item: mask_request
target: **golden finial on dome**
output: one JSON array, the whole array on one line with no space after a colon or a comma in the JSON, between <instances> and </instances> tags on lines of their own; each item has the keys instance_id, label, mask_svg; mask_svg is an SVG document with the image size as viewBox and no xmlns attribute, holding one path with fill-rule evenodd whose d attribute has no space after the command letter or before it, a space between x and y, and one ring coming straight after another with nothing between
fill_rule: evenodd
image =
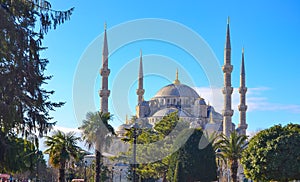
<instances>
[{"instance_id":1,"label":"golden finial on dome","mask_svg":"<svg viewBox=\"0 0 300 182\"><path fill-rule=\"evenodd\" d=\"M214 123L213 116L213 111L211 109L210 116L210 123Z\"/></svg>"},{"instance_id":2,"label":"golden finial on dome","mask_svg":"<svg viewBox=\"0 0 300 182\"><path fill-rule=\"evenodd\" d=\"M128 119L128 115L126 114L125 124L129 125L127 124L129 124Z\"/></svg>"},{"instance_id":3,"label":"golden finial on dome","mask_svg":"<svg viewBox=\"0 0 300 182\"><path fill-rule=\"evenodd\" d=\"M175 86L176 85L180 84L180 82L178 78L178 69L176 69L176 79L174 81Z\"/></svg>"}]
</instances>

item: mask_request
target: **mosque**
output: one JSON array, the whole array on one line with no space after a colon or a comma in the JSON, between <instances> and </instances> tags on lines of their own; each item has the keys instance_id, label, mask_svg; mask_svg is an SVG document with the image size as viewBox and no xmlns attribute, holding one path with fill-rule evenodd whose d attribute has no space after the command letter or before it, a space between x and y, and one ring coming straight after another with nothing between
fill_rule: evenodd
<instances>
[{"instance_id":1,"label":"mosque","mask_svg":"<svg viewBox=\"0 0 300 182\"><path fill-rule=\"evenodd\" d=\"M138 79L138 87L136 91L137 97L136 116L140 123L141 121L147 127L152 127L165 116L173 112L177 111L179 118L190 123L190 127L200 127L204 129L206 128L207 124L215 124L221 127L216 128L216 132L222 132L227 136L229 136L231 132L235 130L239 133L245 135L247 127L246 120L246 113L247 109L246 100L246 96L247 88L245 82L244 51L242 51L242 55L240 75L240 85L239 89L240 99L240 103L238 107L240 114L239 125L236 127L232 120L233 113L232 106L232 98L233 88L231 82L231 74L233 70L233 65L231 65L231 54L230 31L229 21L227 25L226 37L224 53L224 64L221 69L222 69L224 76L224 86L222 90L224 98L224 107L222 113L219 113L215 111L213 106L207 104L204 98L200 97L198 93L191 87L180 82L177 70L174 82L161 88L154 97L147 101L144 98L143 66L142 53L140 56ZM108 86L108 78L111 70L108 67L108 51L107 34L105 28L102 57L102 66L100 73L102 80L101 89L99 93L101 102L100 109L103 112L108 112L108 100L110 93ZM117 128L116 133L120 136L124 135L125 130L123 129L129 127L131 123L126 119L126 122Z\"/></svg>"}]
</instances>

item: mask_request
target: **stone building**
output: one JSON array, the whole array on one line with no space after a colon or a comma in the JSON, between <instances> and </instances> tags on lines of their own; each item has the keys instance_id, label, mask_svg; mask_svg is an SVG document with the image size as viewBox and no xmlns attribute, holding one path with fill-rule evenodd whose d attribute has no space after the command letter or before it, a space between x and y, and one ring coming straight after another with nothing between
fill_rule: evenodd
<instances>
[{"instance_id":1,"label":"stone building","mask_svg":"<svg viewBox=\"0 0 300 182\"><path fill-rule=\"evenodd\" d=\"M224 76L224 86L222 90L224 97L224 107L222 113L219 113L215 111L213 106L207 104L204 98L200 97L198 93L192 88L180 82L177 70L174 82L161 88L154 97L147 101L143 99L145 91L144 88L142 51L140 55L140 59L138 77L138 87L136 91L138 99L136 110L136 116L139 122L145 127L152 127L157 122L161 120L167 114L177 111L180 118L185 121L189 121L190 127L200 127L206 130L207 124L214 124L220 127L215 128L216 132L222 132L226 135L229 136L232 131L235 130L242 134L246 134L247 125L246 122L246 112L247 108L246 101L246 94L247 90L245 82L244 51L242 51L242 55L239 94L240 92L240 103L238 108L240 113L240 120L237 129L232 122L233 109L232 108L232 98L233 88L231 82L231 76L233 69L233 65L231 65L231 52L230 31L229 20L227 24L225 47L224 52L224 64L221 69L223 70ZM108 98L110 94L110 90L108 88L108 78L110 71L108 67L108 46L106 29L105 28L104 37L104 42L102 58L102 67L100 71L100 74L102 78L102 82L101 89L99 93L101 100L100 110L104 112L108 112ZM116 131L120 136L124 134L124 128L129 127L131 123L127 119L124 124L118 127Z\"/></svg>"}]
</instances>

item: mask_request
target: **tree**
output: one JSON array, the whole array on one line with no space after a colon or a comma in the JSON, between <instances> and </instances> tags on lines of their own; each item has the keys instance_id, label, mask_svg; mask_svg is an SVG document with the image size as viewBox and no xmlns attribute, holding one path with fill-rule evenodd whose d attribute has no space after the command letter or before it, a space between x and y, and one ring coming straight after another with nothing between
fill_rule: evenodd
<instances>
[{"instance_id":1,"label":"tree","mask_svg":"<svg viewBox=\"0 0 300 182\"><path fill-rule=\"evenodd\" d=\"M110 139L111 134L115 135L115 133L113 127L108 123L111 119L111 115L109 113L99 112L91 113L93 112L88 112L84 121L83 119L83 124L78 128L83 131L82 132L83 139L84 139L88 148L91 148L93 145L95 149L96 160L95 173L95 181L98 182L100 181L101 165L100 160L101 162L101 150L104 147L109 145L111 138Z\"/></svg>"},{"instance_id":2,"label":"tree","mask_svg":"<svg viewBox=\"0 0 300 182\"><path fill-rule=\"evenodd\" d=\"M54 109L63 105L62 102L56 103L49 100L49 97L55 92L45 90L42 86L52 77L44 74L48 60L40 57L40 51L45 50L42 46L42 41L45 35L51 27L56 28L57 25L62 23L70 18L73 8L67 11L56 11L51 9L51 5L48 1L42 0L0 0L0 35L1 39L0 44L0 116L1 132L7 133L13 130L21 132L25 137L29 134L37 131L42 135L48 131L54 123L50 121L49 111Z\"/></svg>"},{"instance_id":3,"label":"tree","mask_svg":"<svg viewBox=\"0 0 300 182\"><path fill-rule=\"evenodd\" d=\"M54 28L58 25L69 19L74 9L72 8L66 11L58 11L51 9L51 4L45 0L0 0L0 92L0 160L0 165L4 165L4 159L5 157L3 149L8 146L5 139L8 135L16 133L26 137L33 133L39 133L40 136L47 133L56 122L50 122L51 118L48 113L56 108L62 106L62 102L53 102L48 99L55 92L47 90L41 87L52 77L44 74L48 60L40 56L40 52L46 49L42 44L43 39L49 29Z\"/></svg>"},{"instance_id":4,"label":"tree","mask_svg":"<svg viewBox=\"0 0 300 182\"><path fill-rule=\"evenodd\" d=\"M276 125L268 129L261 131L252 138L251 139L246 150L243 153L242 159L242 163L244 168L245 176L256 181L283 181L300 180L300 125L298 124L289 124L283 127L280 125Z\"/></svg>"},{"instance_id":5,"label":"tree","mask_svg":"<svg viewBox=\"0 0 300 182\"><path fill-rule=\"evenodd\" d=\"M61 131L57 131L50 137L51 136L46 136L45 144L48 148L44 151L45 154L49 154L49 161L52 166L56 168L59 168L59 182L64 182L65 180L65 168L66 162L70 160L71 158L76 159L78 158L78 153L82 151L82 149L81 148L77 146L77 142L81 139L78 137L76 137L74 132L64 133Z\"/></svg>"},{"instance_id":6,"label":"tree","mask_svg":"<svg viewBox=\"0 0 300 182\"><path fill-rule=\"evenodd\" d=\"M8 135L5 139L6 147L1 150L5 153L3 153L5 156L3 160L3 164L0 165L1 171L2 172L11 173L13 174L18 173L22 173L28 171L32 173L35 171L37 163L40 159L39 151L32 142L27 140L28 139L19 138L15 135Z\"/></svg>"},{"instance_id":7,"label":"tree","mask_svg":"<svg viewBox=\"0 0 300 182\"><path fill-rule=\"evenodd\" d=\"M247 136L243 135L239 135L236 131L233 131L230 135L230 137L229 138L224 135L221 135L222 138L216 144L217 148L221 149L219 154L222 159L228 160L231 172L231 177L233 181L233 182L237 182L237 177L238 163L242 156L242 153L245 147Z\"/></svg>"},{"instance_id":8,"label":"tree","mask_svg":"<svg viewBox=\"0 0 300 182\"><path fill-rule=\"evenodd\" d=\"M167 177L169 181L175 181L179 178L181 182L184 175L184 181L188 182L199 181L211 181L216 180L217 175L216 172L217 171L215 157L215 153L211 143L209 143L204 149L199 149L200 141L207 139L203 135L202 129L186 129L179 135L176 141L175 145L181 145L180 149L171 155L169 167ZM187 135L191 135L186 142L182 141ZM181 170L177 169L181 168Z\"/></svg>"}]
</instances>

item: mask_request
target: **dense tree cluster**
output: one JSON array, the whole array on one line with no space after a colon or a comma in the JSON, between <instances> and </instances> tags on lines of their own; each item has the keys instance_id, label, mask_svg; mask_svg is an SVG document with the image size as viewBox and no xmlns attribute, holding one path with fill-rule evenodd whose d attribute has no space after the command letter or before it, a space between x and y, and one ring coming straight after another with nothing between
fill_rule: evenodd
<instances>
[{"instance_id":1,"label":"dense tree cluster","mask_svg":"<svg viewBox=\"0 0 300 182\"><path fill-rule=\"evenodd\" d=\"M138 146L136 150L137 156L137 163L139 164L136 171L139 177L142 181L154 181L162 177L164 181L168 178L171 181L176 181L175 178L180 178L184 176L185 181L199 180L208 181L216 179L216 166L214 150L210 143L205 149L199 149L199 143L204 137L202 131L199 129L188 129L189 127L188 123L180 120L176 111L166 116L153 127L153 129L149 129L137 128L138 132L137 141ZM127 129L126 136L124 140L132 144L133 142L133 133L134 128ZM132 158L132 146L127 154L130 161ZM204 173L200 172L203 170L207 171ZM151 161L155 161L149 163L146 161ZM179 164L178 161L182 161ZM132 172L131 168L130 172Z\"/></svg>"},{"instance_id":2,"label":"dense tree cluster","mask_svg":"<svg viewBox=\"0 0 300 182\"><path fill-rule=\"evenodd\" d=\"M243 154L242 163L245 171L245 175L249 178L258 181L288 181L293 180L300 179L300 124L289 124L283 127L280 125L276 125L268 129L261 131L257 134L251 139L247 148Z\"/></svg>"}]
</instances>

